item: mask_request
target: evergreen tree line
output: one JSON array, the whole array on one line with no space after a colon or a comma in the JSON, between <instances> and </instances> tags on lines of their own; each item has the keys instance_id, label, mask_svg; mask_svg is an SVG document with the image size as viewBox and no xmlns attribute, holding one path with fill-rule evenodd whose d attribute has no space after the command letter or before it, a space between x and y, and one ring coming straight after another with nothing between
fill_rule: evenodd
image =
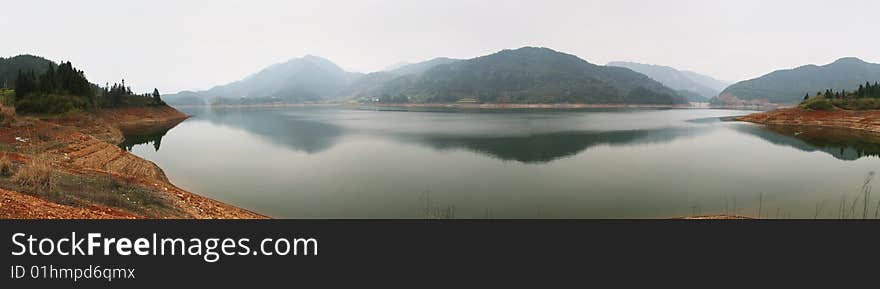
<instances>
[{"instance_id":1,"label":"evergreen tree line","mask_svg":"<svg viewBox=\"0 0 880 289\"><path fill-rule=\"evenodd\" d=\"M103 108L152 106L165 105L156 88L153 93L139 94L134 94L129 86L125 86L124 80L119 84L107 85L103 87L90 83L86 78L83 71L75 69L69 61L58 65L57 70L53 64L42 74L38 74L33 71L22 72L20 70L14 83L15 94L14 96L16 111L26 113L62 113L73 110L92 110Z\"/></svg>"},{"instance_id":2,"label":"evergreen tree line","mask_svg":"<svg viewBox=\"0 0 880 289\"><path fill-rule=\"evenodd\" d=\"M135 106L166 105L158 91L155 87L152 93L136 94L133 93L130 86L126 86L124 79L123 79L121 84L115 83L113 85L107 84L103 87L99 88L99 94L100 106L106 108L118 107Z\"/></svg>"},{"instance_id":3,"label":"evergreen tree line","mask_svg":"<svg viewBox=\"0 0 880 289\"><path fill-rule=\"evenodd\" d=\"M15 99L20 100L29 95L65 94L88 97L93 95L92 85L85 77L83 71L75 69L70 62L62 62L57 69L51 64L43 74L39 75L32 71L24 73L19 70L15 83Z\"/></svg>"},{"instance_id":4,"label":"evergreen tree line","mask_svg":"<svg viewBox=\"0 0 880 289\"><path fill-rule=\"evenodd\" d=\"M821 96L827 99L834 99L857 98L880 98L880 82L876 82L873 84L867 81L864 85L860 85L858 89L854 91L848 91L844 90L836 91L829 89L824 92L820 92L815 95L817 96ZM804 97L804 101L810 98L809 94Z\"/></svg>"}]
</instances>

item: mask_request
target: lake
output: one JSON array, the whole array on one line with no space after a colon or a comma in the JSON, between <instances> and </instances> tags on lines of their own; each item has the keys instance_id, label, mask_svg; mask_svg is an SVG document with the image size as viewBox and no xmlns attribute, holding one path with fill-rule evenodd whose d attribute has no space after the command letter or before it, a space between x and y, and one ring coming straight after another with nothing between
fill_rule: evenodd
<instances>
[{"instance_id":1,"label":"lake","mask_svg":"<svg viewBox=\"0 0 880 289\"><path fill-rule=\"evenodd\" d=\"M876 146L841 134L765 128L754 124L721 121L719 117L743 115L748 111L700 109L463 110L436 109L384 110L373 108L189 108L182 111L194 116L166 132L136 139L124 147L162 167L173 183L193 192L277 218L663 218L695 215L732 214L763 217L836 218L843 212L862 215L862 204L856 199L868 174L880 167Z\"/></svg>"}]
</instances>

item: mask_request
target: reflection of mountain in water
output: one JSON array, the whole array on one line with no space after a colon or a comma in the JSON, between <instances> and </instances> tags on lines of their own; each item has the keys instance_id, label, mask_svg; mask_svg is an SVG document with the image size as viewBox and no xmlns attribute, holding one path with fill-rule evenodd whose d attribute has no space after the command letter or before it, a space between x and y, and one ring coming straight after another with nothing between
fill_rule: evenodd
<instances>
[{"instance_id":1,"label":"reflection of mountain in water","mask_svg":"<svg viewBox=\"0 0 880 289\"><path fill-rule=\"evenodd\" d=\"M271 109L260 110L230 109L206 109L194 113L198 119L206 120L212 123L242 129L262 137L270 142L306 152L310 154L320 152L332 146L343 133L343 128L327 123L308 119L301 116L279 113L283 110L275 111Z\"/></svg>"},{"instance_id":2,"label":"reflection of mountain in water","mask_svg":"<svg viewBox=\"0 0 880 289\"><path fill-rule=\"evenodd\" d=\"M848 130L814 128L808 127L776 126L737 125L733 127L738 131L759 137L774 144L787 146L809 152L820 151L827 153L841 160L855 160L865 157L880 157L880 136L871 135Z\"/></svg>"},{"instance_id":3,"label":"reflection of mountain in water","mask_svg":"<svg viewBox=\"0 0 880 289\"><path fill-rule=\"evenodd\" d=\"M569 132L531 135L527 136L504 136L500 137L444 135L440 136L422 135L407 135L400 138L405 141L421 143L439 150L454 149L464 149L504 160L512 160L527 163L546 163L575 155L591 147L602 145L611 145L615 146L670 142L678 138L690 136L707 131L707 127L695 127L691 128L674 128L643 130L609 131L605 132Z\"/></svg>"},{"instance_id":4,"label":"reflection of mountain in water","mask_svg":"<svg viewBox=\"0 0 880 289\"><path fill-rule=\"evenodd\" d=\"M278 110L268 109L261 110L217 109L208 109L186 113L196 115L196 119L206 120L216 124L242 129L260 136L273 143L310 153L316 153L329 148L346 133L364 133L379 137L386 137L408 143L415 143L439 150L456 149L464 149L503 160L511 160L526 163L545 163L575 155L591 147L601 145L632 145L650 143L661 143L703 132L711 128L706 126L635 130L558 132L524 135L495 135L475 134L471 131L458 134L454 132L432 133L428 127L422 132L371 127L367 126L361 129L347 129L340 125L322 119L322 112L290 113L289 109Z\"/></svg>"}]
</instances>

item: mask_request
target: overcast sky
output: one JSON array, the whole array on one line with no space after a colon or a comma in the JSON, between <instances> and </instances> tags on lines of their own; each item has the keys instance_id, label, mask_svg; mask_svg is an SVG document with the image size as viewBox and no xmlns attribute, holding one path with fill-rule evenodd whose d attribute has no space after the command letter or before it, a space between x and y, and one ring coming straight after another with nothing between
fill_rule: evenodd
<instances>
[{"instance_id":1,"label":"overcast sky","mask_svg":"<svg viewBox=\"0 0 880 289\"><path fill-rule=\"evenodd\" d=\"M866 0L828 1L821 0L781 1L756 0L676 1L620 0L592 1L442 0L430 1L409 0L231 1L89 1L52 1L32 0L2 2L0 57L34 53L56 61L71 60L95 83L124 79L140 92L157 87L165 93L188 89L204 89L243 78L268 65L309 54L325 57L349 70L365 72L379 70L401 62L415 62L439 56L470 58L508 48L543 46L570 53L597 64L618 60L666 65L702 73L724 80L741 80L759 76L774 70L809 64L825 64L843 56L855 56L871 62L880 62L880 17L880 1Z\"/></svg>"}]
</instances>

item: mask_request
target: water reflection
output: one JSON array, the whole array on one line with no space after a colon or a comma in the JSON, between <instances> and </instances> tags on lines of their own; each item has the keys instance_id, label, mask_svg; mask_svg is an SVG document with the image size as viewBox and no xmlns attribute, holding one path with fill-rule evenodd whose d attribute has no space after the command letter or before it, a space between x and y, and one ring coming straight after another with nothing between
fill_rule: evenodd
<instances>
[{"instance_id":1,"label":"water reflection","mask_svg":"<svg viewBox=\"0 0 880 289\"><path fill-rule=\"evenodd\" d=\"M880 136L848 130L808 127L786 126L772 126L738 125L734 128L740 132L756 136L774 144L792 147L806 152L821 151L841 160L851 161L866 157L880 157Z\"/></svg>"},{"instance_id":2,"label":"water reflection","mask_svg":"<svg viewBox=\"0 0 880 289\"><path fill-rule=\"evenodd\" d=\"M417 144L439 150L466 150L497 159L533 164L546 163L576 155L592 147L603 145L616 146L657 143L667 143L679 138L697 135L717 127L718 117L697 118L683 121L693 125L640 129L536 132L532 134L505 134L505 127L487 123L481 124L487 132L473 131L474 125L452 124L450 130L432 129L423 129L422 124L412 124L415 128L399 127L400 123L386 123L384 119L369 119L347 118L351 122L340 121L339 110L301 109L280 109L202 109L187 112L197 119L244 130L275 144L312 154L328 150L346 135L364 135L387 138L406 143ZM863 157L880 156L880 137L840 130L777 126L760 126L744 124L731 124L736 131L758 137L774 144L786 146L809 152L820 151L842 160L856 160ZM138 144L151 144L158 152L163 137L172 126L152 130L126 133L126 141L120 146L128 150ZM532 118L524 123L540 122L553 123L554 119L542 119ZM506 116L510 122L523 120Z\"/></svg>"},{"instance_id":3,"label":"water reflection","mask_svg":"<svg viewBox=\"0 0 880 289\"><path fill-rule=\"evenodd\" d=\"M124 141L117 146L127 151L131 151L135 146L144 144L152 146L157 153L161 146L162 139L168 132L170 130L179 124L181 122L175 122L166 124L132 130L123 131L124 137Z\"/></svg>"},{"instance_id":4,"label":"water reflection","mask_svg":"<svg viewBox=\"0 0 880 289\"><path fill-rule=\"evenodd\" d=\"M272 143L288 147L292 149L312 154L326 150L336 143L339 137L343 135L344 131L342 127L296 114L287 114L275 109L206 109L188 113L195 114L196 119L205 120L215 124L241 129L259 136Z\"/></svg>"},{"instance_id":5,"label":"water reflection","mask_svg":"<svg viewBox=\"0 0 880 289\"><path fill-rule=\"evenodd\" d=\"M225 109L185 111L194 117L172 130L130 139L135 153L162 166L174 183L198 193L276 217L289 218L415 218L430 216L513 218L549 217L570 218L640 218L722 213L755 214L772 211L781 216L815 217L818 204L826 204L821 216L829 216L831 202L841 200L841 194L850 194L867 172L877 170L877 160L864 161L866 155L876 155L880 150L873 140L829 131L789 130L732 122L721 122L718 117L749 113L740 111L704 110L651 110L484 112L398 112L313 108L288 108L280 109Z\"/></svg>"},{"instance_id":6,"label":"water reflection","mask_svg":"<svg viewBox=\"0 0 880 289\"><path fill-rule=\"evenodd\" d=\"M557 129L571 129L563 127L541 127L535 134L522 134L523 128L518 126L553 123L559 119L560 114L538 115L521 112L506 116L503 124L498 123L497 111L480 114L441 111L437 114L424 115L437 111L419 112L424 118L437 117L445 129L438 129L438 123L419 123L422 119L412 122L402 122L396 118L392 123L385 119L360 118L357 111L309 109L287 109L207 109L188 113L196 114L196 119L205 120L212 123L242 129L255 134L273 143L311 154L329 149L346 135L361 135L391 139L405 143L416 144L439 150L466 150L497 159L533 164L546 163L576 155L591 147L602 145L627 145L670 142L676 139L705 132L710 126L691 126L643 129L627 129L611 131L553 131ZM407 112L386 112L396 117L412 115ZM446 116L456 117L458 121L442 119ZM467 121L459 121L464 116ZM510 126L513 121L516 125Z\"/></svg>"},{"instance_id":7,"label":"water reflection","mask_svg":"<svg viewBox=\"0 0 880 289\"><path fill-rule=\"evenodd\" d=\"M604 145L619 146L666 143L682 137L693 136L708 131L709 127L695 127L691 128L678 128L593 132L567 132L521 136L505 136L497 137L442 135L403 135L396 138L408 142L415 142L439 150L463 149L498 159L533 164L546 163L576 155L592 147Z\"/></svg>"}]
</instances>

